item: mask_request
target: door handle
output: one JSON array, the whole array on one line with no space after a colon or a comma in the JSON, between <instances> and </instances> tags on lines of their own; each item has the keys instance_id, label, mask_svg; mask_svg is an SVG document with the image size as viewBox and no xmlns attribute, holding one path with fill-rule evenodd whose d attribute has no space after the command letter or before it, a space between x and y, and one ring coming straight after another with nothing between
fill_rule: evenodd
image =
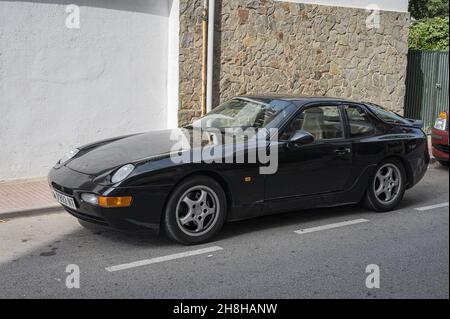
<instances>
[{"instance_id":1,"label":"door handle","mask_svg":"<svg viewBox=\"0 0 450 319\"><path fill-rule=\"evenodd\" d=\"M334 150L334 153L337 155L342 155L340 156L345 155L350 153L353 151L349 148L341 148Z\"/></svg>"}]
</instances>

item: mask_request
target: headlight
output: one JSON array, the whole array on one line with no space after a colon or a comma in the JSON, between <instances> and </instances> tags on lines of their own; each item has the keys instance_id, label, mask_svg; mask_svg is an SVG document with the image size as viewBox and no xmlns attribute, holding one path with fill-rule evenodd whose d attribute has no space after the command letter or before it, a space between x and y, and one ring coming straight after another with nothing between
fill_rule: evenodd
<instances>
[{"instance_id":1,"label":"headlight","mask_svg":"<svg viewBox=\"0 0 450 319\"><path fill-rule=\"evenodd\" d=\"M81 193L81 198L83 201L92 205L98 205L99 200L97 195L88 193L83 193L82 195Z\"/></svg>"},{"instance_id":2,"label":"headlight","mask_svg":"<svg viewBox=\"0 0 450 319\"><path fill-rule=\"evenodd\" d=\"M437 119L435 123L434 128L440 130L445 130L446 128L446 121L442 119Z\"/></svg>"},{"instance_id":3,"label":"headlight","mask_svg":"<svg viewBox=\"0 0 450 319\"><path fill-rule=\"evenodd\" d=\"M57 164L62 165L66 163L74 157L76 156L79 151L79 149L74 149L68 153L57 162L59 163Z\"/></svg>"},{"instance_id":4,"label":"headlight","mask_svg":"<svg viewBox=\"0 0 450 319\"><path fill-rule=\"evenodd\" d=\"M447 122L447 115L445 112L441 112L435 123L434 128L438 130L446 130Z\"/></svg>"},{"instance_id":5,"label":"headlight","mask_svg":"<svg viewBox=\"0 0 450 319\"><path fill-rule=\"evenodd\" d=\"M114 183L114 184L122 181L130 175L133 171L135 167L131 164L127 164L116 171L113 175L111 179L111 182Z\"/></svg>"}]
</instances>

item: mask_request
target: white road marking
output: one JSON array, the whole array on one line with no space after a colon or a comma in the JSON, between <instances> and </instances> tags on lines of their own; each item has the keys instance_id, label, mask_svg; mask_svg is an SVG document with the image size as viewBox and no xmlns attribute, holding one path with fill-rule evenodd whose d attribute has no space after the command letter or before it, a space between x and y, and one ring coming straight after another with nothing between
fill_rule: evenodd
<instances>
[{"instance_id":1,"label":"white road marking","mask_svg":"<svg viewBox=\"0 0 450 319\"><path fill-rule=\"evenodd\" d=\"M357 220L352 220L344 222L337 223L320 226L311 228L303 229L296 231L294 232L298 234L303 234L315 232L325 230L333 229L346 226L358 224L367 222L370 220L362 219L355 219Z\"/></svg>"},{"instance_id":2,"label":"white road marking","mask_svg":"<svg viewBox=\"0 0 450 319\"><path fill-rule=\"evenodd\" d=\"M443 203L429 206L417 208L415 208L415 210L422 211L426 211L435 209L444 207L448 207L449 206L449 202L445 202L447 203Z\"/></svg>"},{"instance_id":3,"label":"white road marking","mask_svg":"<svg viewBox=\"0 0 450 319\"><path fill-rule=\"evenodd\" d=\"M159 263L172 260L198 255L218 251L224 249L218 246L214 246L212 247L206 248L175 254L143 260L130 263L113 266L105 268L108 272L113 272L142 266Z\"/></svg>"}]
</instances>

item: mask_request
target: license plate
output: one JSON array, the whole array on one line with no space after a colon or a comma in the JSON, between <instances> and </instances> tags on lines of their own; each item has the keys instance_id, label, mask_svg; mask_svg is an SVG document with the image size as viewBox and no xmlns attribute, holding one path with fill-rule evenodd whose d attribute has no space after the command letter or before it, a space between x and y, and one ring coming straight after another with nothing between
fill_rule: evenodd
<instances>
[{"instance_id":1,"label":"license plate","mask_svg":"<svg viewBox=\"0 0 450 319\"><path fill-rule=\"evenodd\" d=\"M68 196L62 194L58 192L53 190L53 195L57 202L64 206L66 206L73 209L76 209L76 207L74 199Z\"/></svg>"}]
</instances>

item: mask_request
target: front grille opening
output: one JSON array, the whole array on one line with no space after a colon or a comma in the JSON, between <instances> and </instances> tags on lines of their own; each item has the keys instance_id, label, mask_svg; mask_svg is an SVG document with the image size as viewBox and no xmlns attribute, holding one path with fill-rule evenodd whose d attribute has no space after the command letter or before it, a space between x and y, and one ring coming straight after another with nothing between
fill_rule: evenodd
<instances>
[{"instance_id":1,"label":"front grille opening","mask_svg":"<svg viewBox=\"0 0 450 319\"><path fill-rule=\"evenodd\" d=\"M74 195L72 190L64 187L53 182L52 182L51 186L56 190L62 192L63 194L72 195L72 196Z\"/></svg>"}]
</instances>

